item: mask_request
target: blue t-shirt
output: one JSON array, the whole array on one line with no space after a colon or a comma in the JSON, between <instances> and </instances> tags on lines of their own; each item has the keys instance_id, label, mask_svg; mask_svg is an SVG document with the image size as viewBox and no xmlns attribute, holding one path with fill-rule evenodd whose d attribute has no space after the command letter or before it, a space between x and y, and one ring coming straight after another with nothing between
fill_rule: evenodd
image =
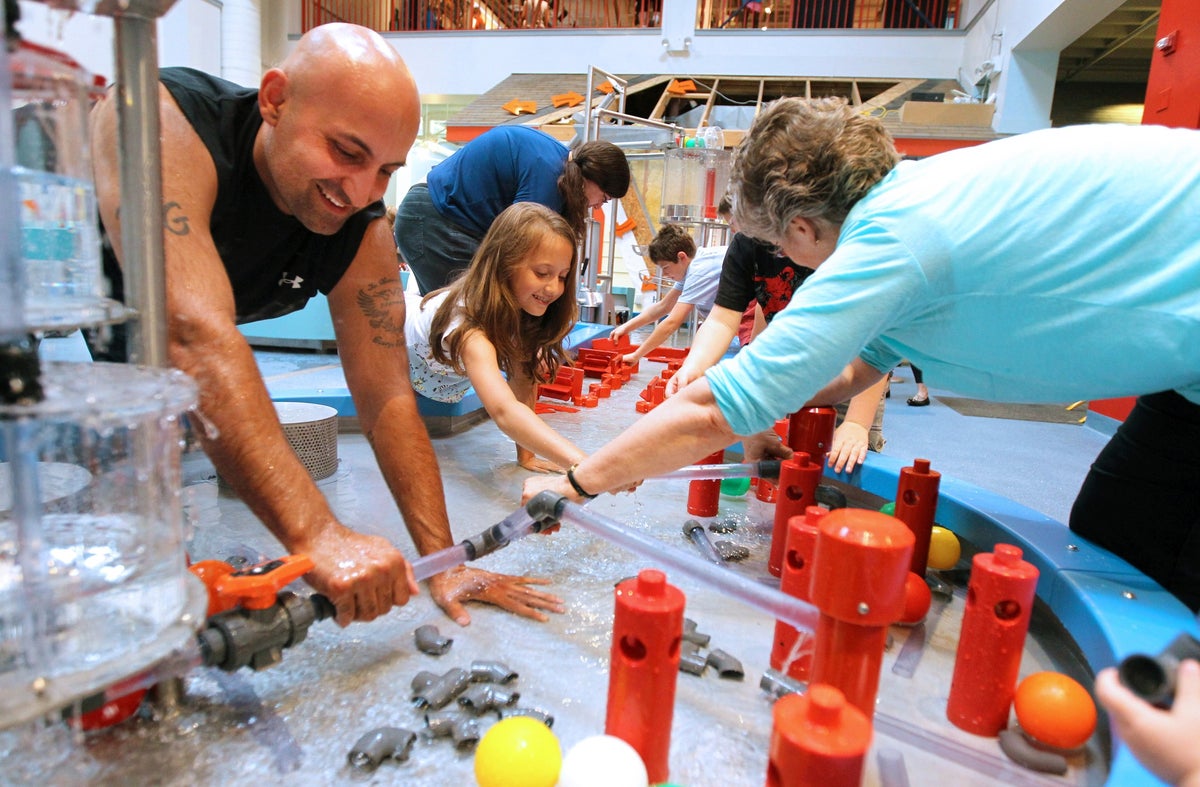
<instances>
[{"instance_id":1,"label":"blue t-shirt","mask_svg":"<svg viewBox=\"0 0 1200 787\"><path fill-rule=\"evenodd\" d=\"M710 369L707 375L718 405L734 432L746 434L764 429L805 403L856 356L883 372L905 358L922 369L926 382L977 398L1018 402L1059 402L1176 390L1193 402L1200 400L1200 131L1150 126L1091 125L1039 131L898 165L852 209L841 229L837 247L760 336L736 357Z\"/></svg>"},{"instance_id":2,"label":"blue t-shirt","mask_svg":"<svg viewBox=\"0 0 1200 787\"><path fill-rule=\"evenodd\" d=\"M498 126L472 140L431 170L427 177L427 185L432 203L440 215L482 238L496 217L510 205L520 202L539 203L561 214L564 202L556 185L569 155L568 147L549 135L534 128L517 126Z\"/></svg>"}]
</instances>

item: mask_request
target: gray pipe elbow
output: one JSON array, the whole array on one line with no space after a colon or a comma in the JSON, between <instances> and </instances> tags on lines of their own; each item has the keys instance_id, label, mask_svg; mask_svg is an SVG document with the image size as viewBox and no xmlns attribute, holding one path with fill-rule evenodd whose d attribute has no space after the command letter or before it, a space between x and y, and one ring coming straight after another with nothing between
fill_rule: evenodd
<instances>
[{"instance_id":1,"label":"gray pipe elbow","mask_svg":"<svg viewBox=\"0 0 1200 787\"><path fill-rule=\"evenodd\" d=\"M427 713L425 717L427 726L432 736L437 737L450 737L454 742L456 746L465 747L474 744L479 740L480 734L477 720L459 710L445 710Z\"/></svg>"},{"instance_id":2,"label":"gray pipe elbow","mask_svg":"<svg viewBox=\"0 0 1200 787\"><path fill-rule=\"evenodd\" d=\"M414 692L413 700L417 707L438 709L444 706L464 691L470 683L470 676L466 671L455 667L424 688Z\"/></svg>"},{"instance_id":3,"label":"gray pipe elbow","mask_svg":"<svg viewBox=\"0 0 1200 787\"><path fill-rule=\"evenodd\" d=\"M804 693L807 689L807 683L793 678L776 670L768 668L764 673L760 681L760 688L777 699L792 693Z\"/></svg>"},{"instance_id":4,"label":"gray pipe elbow","mask_svg":"<svg viewBox=\"0 0 1200 787\"><path fill-rule=\"evenodd\" d=\"M734 679L740 680L744 678L744 669L742 663L735 657L720 649L715 649L708 652L707 663L713 667L721 678Z\"/></svg>"},{"instance_id":5,"label":"gray pipe elbow","mask_svg":"<svg viewBox=\"0 0 1200 787\"><path fill-rule=\"evenodd\" d=\"M490 710L497 710L502 707L514 705L520 696L518 692L505 692L494 685L481 683L473 685L464 691L458 698L458 703L464 708L477 715Z\"/></svg>"},{"instance_id":6,"label":"gray pipe elbow","mask_svg":"<svg viewBox=\"0 0 1200 787\"><path fill-rule=\"evenodd\" d=\"M411 690L414 695L422 691L437 681L439 676L434 673L427 671L419 671L412 679L410 683Z\"/></svg>"},{"instance_id":7,"label":"gray pipe elbow","mask_svg":"<svg viewBox=\"0 0 1200 787\"><path fill-rule=\"evenodd\" d=\"M501 662L477 660L472 662L470 670L471 678L473 682L507 684L517 679L519 675Z\"/></svg>"},{"instance_id":8,"label":"gray pipe elbow","mask_svg":"<svg viewBox=\"0 0 1200 787\"><path fill-rule=\"evenodd\" d=\"M444 655L450 648L454 639L442 636L436 626L428 624L417 628L414 633L415 642L418 650L430 655Z\"/></svg>"},{"instance_id":9,"label":"gray pipe elbow","mask_svg":"<svg viewBox=\"0 0 1200 787\"><path fill-rule=\"evenodd\" d=\"M514 716L521 716L535 719L543 723L548 727L552 727L554 723L554 716L549 712L538 708L530 707L511 707L500 710L500 715L502 719Z\"/></svg>"},{"instance_id":10,"label":"gray pipe elbow","mask_svg":"<svg viewBox=\"0 0 1200 787\"><path fill-rule=\"evenodd\" d=\"M348 753L348 763L354 768L361 771L371 771L378 767L384 759L390 757L400 762L406 761L416 738L416 733L405 729L394 727L380 727L361 736Z\"/></svg>"}]
</instances>

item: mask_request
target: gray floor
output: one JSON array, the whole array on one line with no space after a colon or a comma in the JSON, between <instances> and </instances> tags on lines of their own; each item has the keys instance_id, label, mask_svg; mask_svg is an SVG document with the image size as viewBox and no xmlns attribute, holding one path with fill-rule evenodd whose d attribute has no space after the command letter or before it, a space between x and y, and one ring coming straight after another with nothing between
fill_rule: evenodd
<instances>
[{"instance_id":1,"label":"gray floor","mask_svg":"<svg viewBox=\"0 0 1200 787\"><path fill-rule=\"evenodd\" d=\"M901 459L928 458L934 470L1012 499L1061 522L1067 522L1072 503L1092 461L1107 442L1114 426L1111 419L1092 413L1084 424L1064 424L963 416L937 400L939 395L950 393L931 386L932 404L926 407L909 407L905 401L917 391L909 367L901 366L894 373L891 397L886 400L884 431L887 443L883 452Z\"/></svg>"},{"instance_id":2,"label":"gray floor","mask_svg":"<svg viewBox=\"0 0 1200 787\"><path fill-rule=\"evenodd\" d=\"M487 570L547 577L568 608L545 624L533 624L487 607L472 606L472 626L458 629L423 595L380 621L341 630L327 623L314 626L305 642L284 654L283 664L258 673L197 670L187 676L184 702L175 715L80 739L57 727L0 733L0 783L230 785L360 783L471 784L472 754L441 740L421 738L408 763L386 763L369 778L346 766L347 748L367 730L386 725L421 729L425 720L410 704L409 683L421 669L439 674L477 659L500 659L519 672L520 704L551 710L564 752L583 738L603 731L611 632L613 583L644 568L648 561L574 528L566 528L551 536L533 536L479 561ZM990 740L966 734L945 721L945 702L964 596L961 586L950 601L936 606L925 625L920 665L909 678L896 675L897 655L909 650L913 629L891 628L895 643L884 656L876 732L864 784L902 784L879 764L903 768L913 783L967 784L1099 784L1104 778L1103 756L1094 749L1075 760L1069 777L1051 780L1014 768ZM887 404L885 452L899 459L927 458L941 474L999 492L1030 507L1064 520L1077 486L1106 437L1085 425L1070 426L963 417L939 403L914 409L904 403L914 388L902 369ZM671 742L671 781L696 787L762 784L771 725L770 702L758 686L772 643L773 620L686 576L668 575L687 595L687 615L747 668L745 681L679 675ZM516 466L513 445L490 421L435 442L455 538L471 536L514 510L526 472ZM192 559L260 553L274 558L281 550L243 506L216 482L202 455L190 454L184 462L184 501ZM339 438L340 470L320 484L338 516L357 528L387 536L410 555L412 545L361 435ZM686 515L686 481L648 481L635 494L599 497L589 508L676 549L696 555L678 530ZM594 410L547 415L547 421L586 450L593 450L636 421L636 396L662 366L645 363L641 374ZM732 570L758 579L769 547L772 508L750 497L722 499L721 515L740 524L734 539L751 550L751 558ZM1052 641L1029 637L1021 674L1047 669L1065 670ZM413 630L429 622L456 641L446 656L431 657L414 650ZM336 363L335 357L310 356L299 365Z\"/></svg>"}]
</instances>

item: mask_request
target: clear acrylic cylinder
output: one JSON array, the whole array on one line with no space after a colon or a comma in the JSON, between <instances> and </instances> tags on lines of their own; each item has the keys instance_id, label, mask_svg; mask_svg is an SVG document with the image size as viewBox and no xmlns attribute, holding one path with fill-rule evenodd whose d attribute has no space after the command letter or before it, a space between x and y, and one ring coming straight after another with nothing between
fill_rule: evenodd
<instances>
[{"instance_id":1,"label":"clear acrylic cylinder","mask_svg":"<svg viewBox=\"0 0 1200 787\"><path fill-rule=\"evenodd\" d=\"M728 186L731 166L731 152L720 149L696 148L676 148L665 151L661 219L663 223L717 221L717 207Z\"/></svg>"},{"instance_id":2,"label":"clear acrylic cylinder","mask_svg":"<svg viewBox=\"0 0 1200 787\"><path fill-rule=\"evenodd\" d=\"M22 405L0 405L0 720L0 727L32 718L98 692L190 645L207 605L204 590L187 569L184 547L180 468L182 415L196 402L196 386L179 371L146 369L116 364L47 364L43 370L44 401Z\"/></svg>"},{"instance_id":3,"label":"clear acrylic cylinder","mask_svg":"<svg viewBox=\"0 0 1200 787\"><path fill-rule=\"evenodd\" d=\"M124 315L124 307L108 298L102 271L96 200L88 143L88 118L93 78L71 59L51 49L23 41L9 57L14 154L13 178L16 182L20 230L20 254L23 264L24 322L29 328L65 330L111 322Z\"/></svg>"}]
</instances>

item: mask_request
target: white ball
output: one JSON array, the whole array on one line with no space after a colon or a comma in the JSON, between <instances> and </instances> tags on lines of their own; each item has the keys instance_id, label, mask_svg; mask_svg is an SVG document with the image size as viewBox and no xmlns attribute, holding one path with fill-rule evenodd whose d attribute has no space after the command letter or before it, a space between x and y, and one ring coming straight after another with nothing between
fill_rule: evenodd
<instances>
[{"instance_id":1,"label":"white ball","mask_svg":"<svg viewBox=\"0 0 1200 787\"><path fill-rule=\"evenodd\" d=\"M564 758L559 775L558 787L648 787L648 774L640 755L631 745L619 738L607 735L596 735L584 739L572 747Z\"/></svg>"}]
</instances>

